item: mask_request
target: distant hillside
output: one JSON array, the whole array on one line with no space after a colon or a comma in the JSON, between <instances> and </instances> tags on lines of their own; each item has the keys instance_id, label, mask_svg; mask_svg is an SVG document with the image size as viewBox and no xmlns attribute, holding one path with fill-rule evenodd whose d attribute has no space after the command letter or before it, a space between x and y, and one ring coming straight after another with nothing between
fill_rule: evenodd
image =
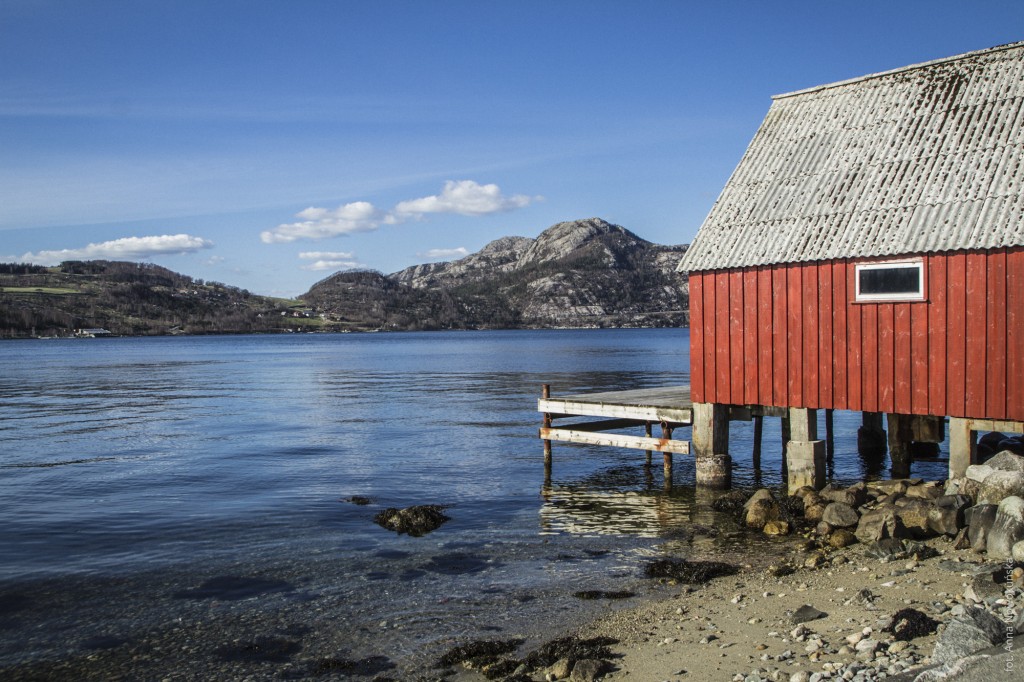
<instances>
[{"instance_id":1,"label":"distant hillside","mask_svg":"<svg viewBox=\"0 0 1024 682\"><path fill-rule=\"evenodd\" d=\"M262 297L228 285L194 279L151 264L102 261L70 261L53 268L19 264L0 264L0 338L73 335L94 328L116 335L203 334L282 332L577 327L638 327L685 326L688 312L688 282L674 270L686 246L658 246L621 227L596 218L556 224L535 238L507 237L495 240L476 253L456 261L415 266L390 275L367 271L339 272L314 285L299 301Z\"/></svg>"},{"instance_id":2,"label":"distant hillside","mask_svg":"<svg viewBox=\"0 0 1024 682\"><path fill-rule=\"evenodd\" d=\"M0 264L0 338L21 338L39 336L70 336L83 329L102 329L114 335L142 335L270 332L299 327L306 322L305 313L296 307L298 303L256 296L237 288L214 282L203 282L151 264L102 261L70 261L53 268L15 264Z\"/></svg>"},{"instance_id":3,"label":"distant hillside","mask_svg":"<svg viewBox=\"0 0 1024 682\"><path fill-rule=\"evenodd\" d=\"M594 218L555 224L536 238L505 237L458 261L414 266L385 277L377 273L338 273L317 284L301 298L331 319L351 325L362 314L362 322L379 321L382 328L399 329L546 327L615 327L682 326L687 323L688 285L686 278L674 272L686 246L656 246L622 227ZM372 302L371 306L359 305L357 301Z\"/></svg>"}]
</instances>

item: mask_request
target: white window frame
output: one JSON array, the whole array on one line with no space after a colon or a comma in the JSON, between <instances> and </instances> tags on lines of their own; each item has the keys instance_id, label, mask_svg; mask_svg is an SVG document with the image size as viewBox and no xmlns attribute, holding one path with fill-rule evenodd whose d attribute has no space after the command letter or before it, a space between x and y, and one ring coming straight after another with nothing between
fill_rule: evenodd
<instances>
[{"instance_id":1,"label":"white window frame","mask_svg":"<svg viewBox=\"0 0 1024 682\"><path fill-rule=\"evenodd\" d=\"M925 301L926 287L923 259L915 258L913 259L906 259L879 261L861 263L855 264L855 302L890 302L913 301ZM860 290L860 273L864 270L872 270L889 269L895 267L902 268L915 267L918 271L919 290L915 292L903 292L883 294L862 294Z\"/></svg>"}]
</instances>

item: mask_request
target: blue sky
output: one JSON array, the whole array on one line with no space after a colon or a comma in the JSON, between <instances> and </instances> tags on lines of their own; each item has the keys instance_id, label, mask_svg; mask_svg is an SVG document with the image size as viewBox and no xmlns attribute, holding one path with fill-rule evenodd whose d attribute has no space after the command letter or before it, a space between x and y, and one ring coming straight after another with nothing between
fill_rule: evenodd
<instances>
[{"instance_id":1,"label":"blue sky","mask_svg":"<svg viewBox=\"0 0 1024 682\"><path fill-rule=\"evenodd\" d=\"M0 0L0 259L51 263L70 258L105 258L154 262L186 274L275 295L297 295L336 270L358 266L391 272L416 263L457 258L503 235L531 236L559 221L599 216L664 245L690 241L777 94L1024 39L1024 3L1018 0L746 2L495 0L200 1Z\"/></svg>"}]
</instances>

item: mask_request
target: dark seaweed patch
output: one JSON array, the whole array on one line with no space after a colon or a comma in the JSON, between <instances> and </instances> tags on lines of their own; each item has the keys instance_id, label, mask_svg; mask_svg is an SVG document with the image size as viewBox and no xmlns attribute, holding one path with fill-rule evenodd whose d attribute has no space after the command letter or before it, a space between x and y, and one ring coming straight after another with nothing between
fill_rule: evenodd
<instances>
[{"instance_id":1,"label":"dark seaweed patch","mask_svg":"<svg viewBox=\"0 0 1024 682\"><path fill-rule=\"evenodd\" d=\"M357 676L372 676L393 669L397 666L385 656L373 656L357 660L338 658L323 658L316 661L312 667L312 674L317 676L338 673Z\"/></svg>"},{"instance_id":2,"label":"dark seaweed patch","mask_svg":"<svg viewBox=\"0 0 1024 682\"><path fill-rule=\"evenodd\" d=\"M681 559L661 559L649 563L645 568L645 575L650 578L664 578L671 579L688 584L702 584L718 577L736 574L739 570L737 566L721 562L705 561L689 561Z\"/></svg>"},{"instance_id":3,"label":"dark seaweed patch","mask_svg":"<svg viewBox=\"0 0 1024 682\"><path fill-rule=\"evenodd\" d=\"M496 662L502 657L513 652L525 641L521 639L512 639L510 640L478 640L453 648L439 658L436 666L441 668L472 660L479 665L484 665Z\"/></svg>"},{"instance_id":4,"label":"dark seaweed patch","mask_svg":"<svg viewBox=\"0 0 1024 682\"><path fill-rule=\"evenodd\" d=\"M444 575L458 575L476 573L484 570L491 565L483 558L475 554L453 553L432 558L419 567L423 570Z\"/></svg>"},{"instance_id":5,"label":"dark seaweed patch","mask_svg":"<svg viewBox=\"0 0 1024 682\"><path fill-rule=\"evenodd\" d=\"M531 653L524 659L524 663L532 669L537 669L550 666L560 659L565 658L576 660L590 659L607 660L616 657L608 647L617 644L618 640L608 637L600 637L585 639L570 636L550 641Z\"/></svg>"},{"instance_id":6,"label":"dark seaweed patch","mask_svg":"<svg viewBox=\"0 0 1024 682\"><path fill-rule=\"evenodd\" d=\"M636 595L628 591L612 591L590 590L575 592L573 596L579 599L588 600L592 600L607 599L612 600L627 599Z\"/></svg>"},{"instance_id":7,"label":"dark seaweed patch","mask_svg":"<svg viewBox=\"0 0 1024 682\"><path fill-rule=\"evenodd\" d=\"M891 623L883 631L892 633L895 639L899 641L907 641L936 632L939 622L933 619L924 613L915 609L905 608L895 613Z\"/></svg>"}]
</instances>

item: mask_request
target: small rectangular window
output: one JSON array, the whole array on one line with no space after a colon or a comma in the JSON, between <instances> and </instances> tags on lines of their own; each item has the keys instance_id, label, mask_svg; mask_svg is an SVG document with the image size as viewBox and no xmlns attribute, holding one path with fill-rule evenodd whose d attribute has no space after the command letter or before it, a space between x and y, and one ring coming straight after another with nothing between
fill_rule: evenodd
<instances>
[{"instance_id":1,"label":"small rectangular window","mask_svg":"<svg viewBox=\"0 0 1024 682\"><path fill-rule=\"evenodd\" d=\"M923 262L919 260L905 260L857 264L855 268L856 274L856 301L924 301L924 287Z\"/></svg>"}]
</instances>

